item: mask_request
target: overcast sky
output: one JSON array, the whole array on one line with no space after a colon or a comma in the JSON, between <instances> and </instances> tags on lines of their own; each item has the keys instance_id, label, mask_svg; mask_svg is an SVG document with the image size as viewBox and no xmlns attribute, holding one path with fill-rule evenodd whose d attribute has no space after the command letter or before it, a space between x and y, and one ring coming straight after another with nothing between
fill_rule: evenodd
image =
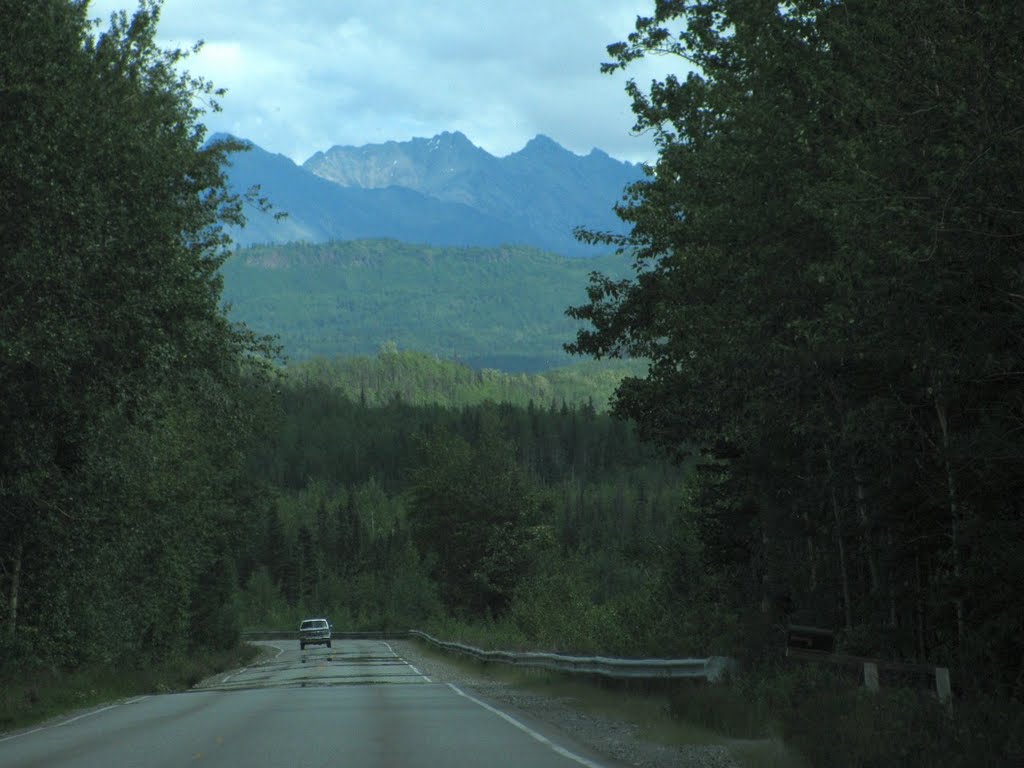
<instances>
[{"instance_id":1,"label":"overcast sky","mask_svg":"<svg viewBox=\"0 0 1024 768\"><path fill-rule=\"evenodd\" d=\"M625 75L601 75L607 45L624 39L633 29L636 16L652 14L655 0L303 0L293 3L276 0L164 0L158 38L168 47L188 47L201 38L206 46L186 67L228 89L220 114L208 114L205 121L211 131L227 131L301 163L315 152L335 146L400 141L458 130L490 153L500 157L521 149L532 136L543 133L579 155L597 147L622 160L649 161L656 157L650 137L632 135L633 117L624 87L628 75L645 84L669 70L681 71L682 62L661 58L639 63ZM113 10L136 8L136 0L91 0L90 15L106 21Z\"/></svg>"}]
</instances>

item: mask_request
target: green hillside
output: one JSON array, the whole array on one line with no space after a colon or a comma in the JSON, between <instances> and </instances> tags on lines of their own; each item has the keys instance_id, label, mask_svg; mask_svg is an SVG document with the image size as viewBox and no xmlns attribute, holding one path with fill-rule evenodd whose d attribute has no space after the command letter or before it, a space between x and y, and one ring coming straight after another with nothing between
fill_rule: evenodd
<instances>
[{"instance_id":1,"label":"green hillside","mask_svg":"<svg viewBox=\"0 0 1024 768\"><path fill-rule=\"evenodd\" d=\"M625 276L628 261L620 256L575 260L527 247L471 248L441 248L382 239L325 243L254 246L238 250L223 267L225 300L231 305L230 315L260 333L279 335L287 356L293 361L340 355L374 355L386 342L461 361L473 367L532 372L563 366L573 362L561 346L574 338L578 323L563 314L568 306L585 302L588 273L594 271Z\"/></svg>"}]
</instances>

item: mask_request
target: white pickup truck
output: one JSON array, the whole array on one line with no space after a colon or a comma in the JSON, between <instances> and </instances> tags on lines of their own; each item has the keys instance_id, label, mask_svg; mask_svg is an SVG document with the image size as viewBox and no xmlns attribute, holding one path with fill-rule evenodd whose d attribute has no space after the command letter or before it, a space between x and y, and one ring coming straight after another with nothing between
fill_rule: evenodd
<instances>
[{"instance_id":1,"label":"white pickup truck","mask_svg":"<svg viewBox=\"0 0 1024 768\"><path fill-rule=\"evenodd\" d=\"M315 644L324 645L331 649L331 625L326 619L320 618L302 620L299 629L299 634L300 650L304 650L306 646Z\"/></svg>"}]
</instances>

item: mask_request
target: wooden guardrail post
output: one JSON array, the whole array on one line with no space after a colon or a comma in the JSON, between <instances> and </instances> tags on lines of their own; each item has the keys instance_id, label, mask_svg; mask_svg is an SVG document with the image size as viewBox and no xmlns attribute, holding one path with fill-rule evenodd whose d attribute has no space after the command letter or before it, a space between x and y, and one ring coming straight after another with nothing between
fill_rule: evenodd
<instances>
[{"instance_id":1,"label":"wooden guardrail post","mask_svg":"<svg viewBox=\"0 0 1024 768\"><path fill-rule=\"evenodd\" d=\"M871 691L877 693L879 690L879 676L878 665L873 662L865 662L863 665L864 683L866 688Z\"/></svg>"},{"instance_id":2,"label":"wooden guardrail post","mask_svg":"<svg viewBox=\"0 0 1024 768\"><path fill-rule=\"evenodd\" d=\"M949 669L945 667L935 667L935 675L936 689L939 701L946 706L951 706L952 702L951 687Z\"/></svg>"}]
</instances>

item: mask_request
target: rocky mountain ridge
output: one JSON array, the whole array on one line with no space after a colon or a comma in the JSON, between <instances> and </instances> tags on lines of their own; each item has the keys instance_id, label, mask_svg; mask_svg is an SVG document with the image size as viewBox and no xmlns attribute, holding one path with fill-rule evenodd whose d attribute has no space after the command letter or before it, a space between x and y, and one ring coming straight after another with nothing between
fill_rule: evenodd
<instances>
[{"instance_id":1,"label":"rocky mountain ridge","mask_svg":"<svg viewBox=\"0 0 1024 768\"><path fill-rule=\"evenodd\" d=\"M604 231L623 232L625 227L613 212L627 185L643 177L642 166L616 160L596 148L586 156L576 155L542 134L530 140L522 150L500 158L491 155L458 132L445 132L434 137L359 146L338 146L316 153L300 166L282 155L273 155L255 145L234 157L229 172L230 185L240 191L254 184L288 217L281 222L256 211L249 211L250 226L233 234L238 245L302 241L309 242L380 237L438 245L465 246L528 245L571 256L597 255L608 250L578 243L572 232L578 226Z\"/></svg>"}]
</instances>

